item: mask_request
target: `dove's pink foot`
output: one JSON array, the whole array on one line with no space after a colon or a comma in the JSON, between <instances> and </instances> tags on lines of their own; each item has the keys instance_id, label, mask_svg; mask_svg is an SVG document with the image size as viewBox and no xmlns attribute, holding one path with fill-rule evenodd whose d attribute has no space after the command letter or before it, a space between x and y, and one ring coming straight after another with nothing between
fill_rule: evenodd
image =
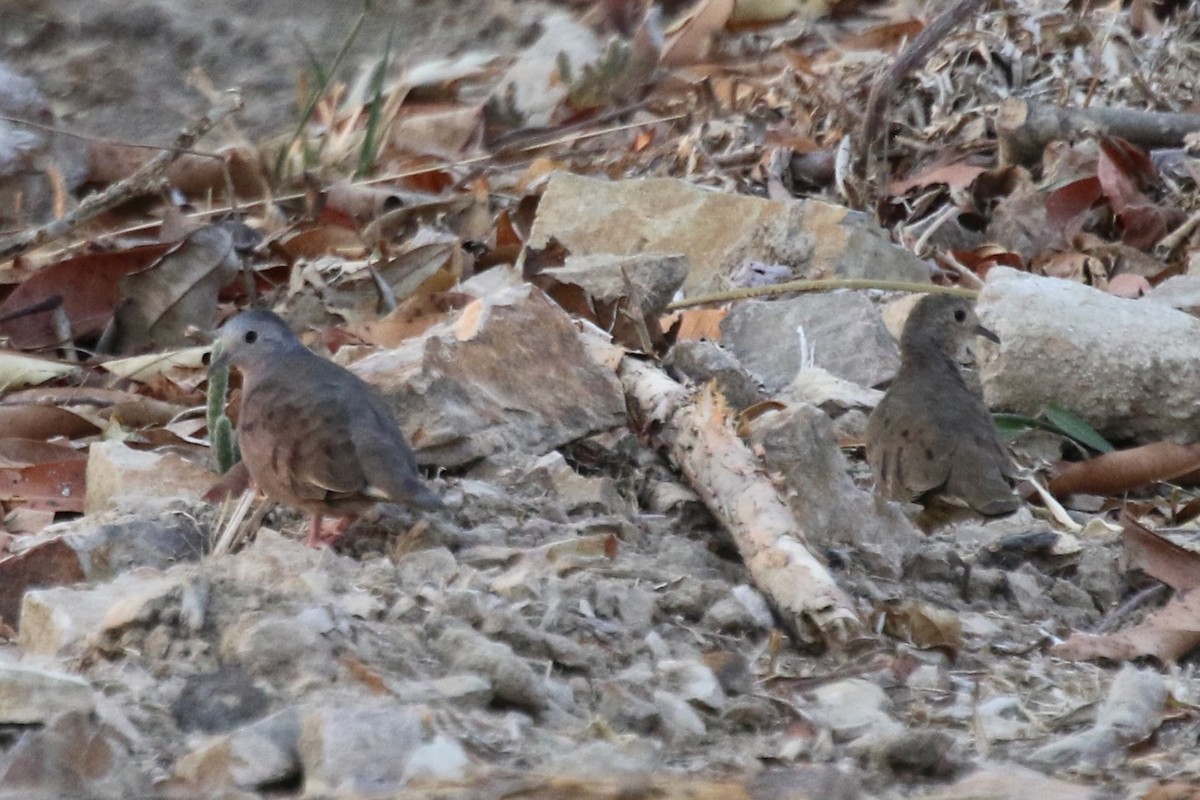
<instances>
[{"instance_id":1,"label":"dove's pink foot","mask_svg":"<svg viewBox=\"0 0 1200 800\"><path fill-rule=\"evenodd\" d=\"M328 526L323 524L323 514L313 514L309 534L305 542L306 546L316 548L334 545L342 537L349 526L358 518L354 515L339 518Z\"/></svg>"}]
</instances>

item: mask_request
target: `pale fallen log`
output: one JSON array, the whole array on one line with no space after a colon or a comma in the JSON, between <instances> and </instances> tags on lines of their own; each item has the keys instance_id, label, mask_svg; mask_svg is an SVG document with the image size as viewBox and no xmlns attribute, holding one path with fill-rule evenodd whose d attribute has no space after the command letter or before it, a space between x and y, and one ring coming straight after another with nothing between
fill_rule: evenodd
<instances>
[{"instance_id":1,"label":"pale fallen log","mask_svg":"<svg viewBox=\"0 0 1200 800\"><path fill-rule=\"evenodd\" d=\"M722 399L710 385L693 394L650 363L629 357L621 358L618 374L627 397L633 402L644 423L654 423L654 436L712 513L729 531L757 588L764 593L789 633L805 643L822 645L842 639L861 626L850 597L839 588L826 567L805 548L805 534L758 459L735 432Z\"/></svg>"}]
</instances>

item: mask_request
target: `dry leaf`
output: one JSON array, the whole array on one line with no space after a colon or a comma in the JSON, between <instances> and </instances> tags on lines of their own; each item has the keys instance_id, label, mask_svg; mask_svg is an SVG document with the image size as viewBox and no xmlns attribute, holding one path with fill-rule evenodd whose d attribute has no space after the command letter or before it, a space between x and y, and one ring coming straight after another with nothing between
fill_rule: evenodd
<instances>
[{"instance_id":1,"label":"dry leaf","mask_svg":"<svg viewBox=\"0 0 1200 800\"><path fill-rule=\"evenodd\" d=\"M680 66L702 62L707 58L714 38L729 22L734 8L734 0L700 0L692 12L679 23L668 33L662 55L662 64L669 66Z\"/></svg>"},{"instance_id":2,"label":"dry leaf","mask_svg":"<svg viewBox=\"0 0 1200 800\"><path fill-rule=\"evenodd\" d=\"M193 233L153 265L124 277L118 283L122 298L109 329L103 338L105 352L129 354L155 348L184 346L196 342L198 332L209 332L214 326L218 293L238 275L242 264L238 246L243 237L249 237L248 229L239 222L226 222L209 226Z\"/></svg>"},{"instance_id":3,"label":"dry leaf","mask_svg":"<svg viewBox=\"0 0 1200 800\"><path fill-rule=\"evenodd\" d=\"M1050 492L1057 497L1080 493L1107 495L1120 494L1156 481L1168 481L1200 469L1200 444L1182 445L1169 442L1156 442L1144 446L1104 454L1086 461L1069 464L1048 485Z\"/></svg>"}]
</instances>

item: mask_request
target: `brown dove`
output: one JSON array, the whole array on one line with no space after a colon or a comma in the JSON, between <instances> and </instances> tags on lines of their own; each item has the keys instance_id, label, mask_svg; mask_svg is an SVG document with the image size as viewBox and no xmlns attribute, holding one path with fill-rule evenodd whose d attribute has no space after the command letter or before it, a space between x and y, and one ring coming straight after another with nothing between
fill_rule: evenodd
<instances>
[{"instance_id":1,"label":"brown dove","mask_svg":"<svg viewBox=\"0 0 1200 800\"><path fill-rule=\"evenodd\" d=\"M968 300L945 294L927 295L916 304L905 324L900 341L901 366L895 379L867 422L866 454L880 495L907 502L937 499L952 505L965 505L984 515L1002 515L1016 510L1020 503L1009 482L1016 472L983 400L967 387L956 360L962 345L971 337L978 334L998 343L1000 338L981 324Z\"/></svg>"},{"instance_id":2,"label":"brown dove","mask_svg":"<svg viewBox=\"0 0 1200 800\"><path fill-rule=\"evenodd\" d=\"M439 498L422 482L413 453L392 415L376 391L356 375L308 350L279 316L264 310L250 310L230 319L218 333L223 351L213 366L228 364L242 372L242 395L237 435L243 460L255 485L271 499L310 512L313 520L307 543L311 546L332 542L353 518L381 500L428 509L442 507ZM348 518L332 537L322 536L321 525L324 514Z\"/></svg>"}]
</instances>

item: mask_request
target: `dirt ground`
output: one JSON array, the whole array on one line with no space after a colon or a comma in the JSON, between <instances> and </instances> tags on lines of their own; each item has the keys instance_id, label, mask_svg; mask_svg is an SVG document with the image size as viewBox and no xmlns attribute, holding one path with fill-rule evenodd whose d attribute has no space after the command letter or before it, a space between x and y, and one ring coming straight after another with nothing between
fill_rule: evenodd
<instances>
[{"instance_id":1,"label":"dirt ground","mask_svg":"<svg viewBox=\"0 0 1200 800\"><path fill-rule=\"evenodd\" d=\"M162 143L211 105L196 86L240 87L246 100L239 122L252 141L281 131L296 119L300 74L314 62L329 67L362 13L362 4L301 0L129 3L118 0L91 2L9 2L0 12L0 58L34 79L50 99L64 126L97 135L151 143ZM345 58L341 74L346 79L371 68L383 57L389 36L401 59L447 57L469 49L510 53L522 31L548 8L539 2L444 3L427 0L386 0L374 4Z\"/></svg>"}]
</instances>

